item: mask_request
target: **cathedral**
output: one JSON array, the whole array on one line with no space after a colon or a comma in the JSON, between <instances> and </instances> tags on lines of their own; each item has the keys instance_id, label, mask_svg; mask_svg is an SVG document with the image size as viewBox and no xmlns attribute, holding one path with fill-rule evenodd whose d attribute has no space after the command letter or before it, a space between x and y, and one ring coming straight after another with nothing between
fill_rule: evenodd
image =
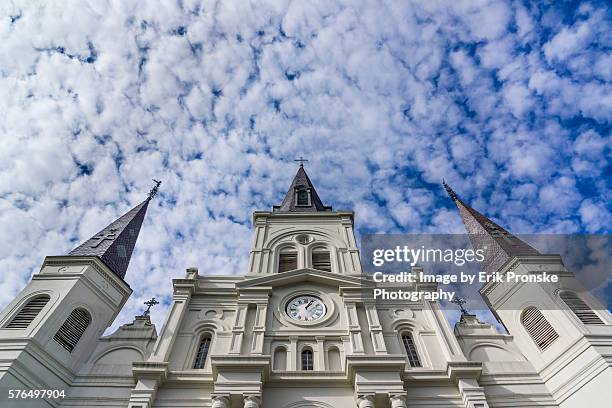
<instances>
[{"instance_id":1,"label":"cathedral","mask_svg":"<svg viewBox=\"0 0 612 408\"><path fill-rule=\"evenodd\" d=\"M488 282L478 291L506 333L462 309L461 319L452 328L438 302L425 300L376 302L361 289L377 286L363 271L354 231L355 213L337 210L324 204L301 164L281 204L268 211L254 211L252 219L253 234L248 266L243 275L219 276L200 273L197 267L188 267L182 278L172 279L173 299L159 333L146 312L104 336L132 292L128 267L154 189L147 199L64 256L46 256L40 270L0 315L0 407L244 408L395 408L608 407L612 398L612 318L608 310L584 289L559 256L542 254L470 206L445 184L451 200L456 204L473 246L485 244L490 252L484 271L525 275L545 271L560 277L554 285ZM36 398L30 390L54 390L44 398Z\"/></svg>"}]
</instances>

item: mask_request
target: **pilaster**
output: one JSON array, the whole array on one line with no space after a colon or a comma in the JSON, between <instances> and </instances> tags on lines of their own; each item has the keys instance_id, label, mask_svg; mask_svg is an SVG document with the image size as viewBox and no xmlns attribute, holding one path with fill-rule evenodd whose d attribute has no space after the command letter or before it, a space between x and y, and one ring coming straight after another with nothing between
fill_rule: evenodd
<instances>
[{"instance_id":1,"label":"pilaster","mask_svg":"<svg viewBox=\"0 0 612 408\"><path fill-rule=\"evenodd\" d=\"M198 273L197 268L188 268L185 279L173 279L174 292L172 305L150 357L144 362L134 363L132 371L137 383L131 392L128 408L150 408L153 404L157 390L168 374L168 361L171 351L184 317L186 309L192 294L196 290Z\"/></svg>"},{"instance_id":2,"label":"pilaster","mask_svg":"<svg viewBox=\"0 0 612 408\"><path fill-rule=\"evenodd\" d=\"M347 318L350 341L352 352L354 354L364 354L364 349L361 328L359 324L357 313L357 304L354 302L350 302L345 300L344 304Z\"/></svg>"},{"instance_id":3,"label":"pilaster","mask_svg":"<svg viewBox=\"0 0 612 408\"><path fill-rule=\"evenodd\" d=\"M317 352L316 354L317 358L317 362L314 368L318 371L324 371L326 370L325 363L325 350L324 345L325 337L323 336L316 336L315 339L317 343Z\"/></svg>"},{"instance_id":4,"label":"pilaster","mask_svg":"<svg viewBox=\"0 0 612 408\"><path fill-rule=\"evenodd\" d=\"M269 300L268 292L264 292L257 300L256 307L256 312L255 323L253 329L253 337L252 341L251 354L258 355L262 355L263 353L264 340L266 328L266 319L268 307L268 298Z\"/></svg>"},{"instance_id":5,"label":"pilaster","mask_svg":"<svg viewBox=\"0 0 612 408\"><path fill-rule=\"evenodd\" d=\"M232 334L229 354L234 355L240 355L242 347L242 343L244 338L244 334L246 318L248 311L248 303L238 302L234 325L233 325L232 329Z\"/></svg>"},{"instance_id":6,"label":"pilaster","mask_svg":"<svg viewBox=\"0 0 612 408\"><path fill-rule=\"evenodd\" d=\"M375 304L369 302L364 304L372 342L375 354L386 354L387 350L384 338L383 333L382 327L380 323L377 309Z\"/></svg>"}]
</instances>

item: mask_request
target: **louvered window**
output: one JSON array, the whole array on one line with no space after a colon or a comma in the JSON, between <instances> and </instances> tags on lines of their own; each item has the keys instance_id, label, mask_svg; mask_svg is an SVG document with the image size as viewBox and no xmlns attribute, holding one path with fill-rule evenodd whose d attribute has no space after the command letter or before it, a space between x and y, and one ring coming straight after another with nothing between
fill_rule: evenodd
<instances>
[{"instance_id":1,"label":"louvered window","mask_svg":"<svg viewBox=\"0 0 612 408\"><path fill-rule=\"evenodd\" d=\"M297 269L297 252L293 251L282 251L279 255L279 263L278 272L284 272Z\"/></svg>"},{"instance_id":2,"label":"louvered window","mask_svg":"<svg viewBox=\"0 0 612 408\"><path fill-rule=\"evenodd\" d=\"M407 334L402 335L402 339L406 352L409 362L411 367L421 367L420 359L419 358L414 341L411 335Z\"/></svg>"},{"instance_id":3,"label":"louvered window","mask_svg":"<svg viewBox=\"0 0 612 408\"><path fill-rule=\"evenodd\" d=\"M27 302L25 306L17 313L6 327L11 328L24 329L28 327L29 325L36 317L48 302L50 300L50 296L46 295L41 295L35 297Z\"/></svg>"},{"instance_id":4,"label":"louvered window","mask_svg":"<svg viewBox=\"0 0 612 408\"><path fill-rule=\"evenodd\" d=\"M211 337L206 336L201 339L196 357L193 368L196 369L200 369L204 368L209 350L211 341Z\"/></svg>"},{"instance_id":5,"label":"louvered window","mask_svg":"<svg viewBox=\"0 0 612 408\"><path fill-rule=\"evenodd\" d=\"M534 307L529 307L523 313L521 319L522 323L533 340L542 351L548 348L559 336L558 334L538 309Z\"/></svg>"},{"instance_id":6,"label":"louvered window","mask_svg":"<svg viewBox=\"0 0 612 408\"><path fill-rule=\"evenodd\" d=\"M582 323L592 325L603 325L604 323L590 307L581 299L573 292L562 292L560 295L561 298L572 311L578 318Z\"/></svg>"},{"instance_id":7,"label":"louvered window","mask_svg":"<svg viewBox=\"0 0 612 408\"><path fill-rule=\"evenodd\" d=\"M314 269L320 270L327 271L331 272L331 263L330 252L326 250L322 249L315 249L312 254L312 264Z\"/></svg>"},{"instance_id":8,"label":"louvered window","mask_svg":"<svg viewBox=\"0 0 612 408\"><path fill-rule=\"evenodd\" d=\"M78 342L90 323L91 318L88 312L83 309L74 309L64 323L60 328L53 338L55 341L69 352L72 352Z\"/></svg>"},{"instance_id":9,"label":"louvered window","mask_svg":"<svg viewBox=\"0 0 612 408\"><path fill-rule=\"evenodd\" d=\"M313 369L313 352L310 350L304 350L301 355L302 355L302 370L308 371L312 371Z\"/></svg>"},{"instance_id":10,"label":"louvered window","mask_svg":"<svg viewBox=\"0 0 612 408\"><path fill-rule=\"evenodd\" d=\"M296 193L297 196L296 203L297 206L310 206L310 202L309 191L306 189L299 189Z\"/></svg>"}]
</instances>

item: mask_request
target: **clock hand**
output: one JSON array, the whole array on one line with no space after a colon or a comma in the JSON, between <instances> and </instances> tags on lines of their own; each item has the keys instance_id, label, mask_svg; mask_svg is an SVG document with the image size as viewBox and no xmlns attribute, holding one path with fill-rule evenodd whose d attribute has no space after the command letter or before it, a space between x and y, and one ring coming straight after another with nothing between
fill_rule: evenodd
<instances>
[{"instance_id":1,"label":"clock hand","mask_svg":"<svg viewBox=\"0 0 612 408\"><path fill-rule=\"evenodd\" d=\"M312 305L314 301L312 299L307 305L305 308L306 310Z\"/></svg>"}]
</instances>

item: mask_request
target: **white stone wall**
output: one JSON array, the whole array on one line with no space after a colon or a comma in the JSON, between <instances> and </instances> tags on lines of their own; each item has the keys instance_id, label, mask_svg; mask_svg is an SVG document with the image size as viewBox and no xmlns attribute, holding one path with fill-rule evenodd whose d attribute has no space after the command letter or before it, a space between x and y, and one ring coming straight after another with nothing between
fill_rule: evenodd
<instances>
[{"instance_id":1,"label":"white stone wall","mask_svg":"<svg viewBox=\"0 0 612 408\"><path fill-rule=\"evenodd\" d=\"M288 214L263 212L254 214L254 237L249 269L244 276L199 276L197 269L189 268L184 279L174 279L173 303L159 335L146 318L138 318L107 337L99 337L120 310L131 291L94 260L50 259L40 273L0 315L0 384L19 388L40 386L68 389L68 398L50 406L93 407L173 407L256 408L357 407L361 408L444 407L486 408L491 407L597 407L612 399L610 392L612 349L609 312L598 311L608 325L593 327L583 325L571 312L559 309L558 289L577 289L575 280L556 258L515 260L511 267L523 272L547 270L560 272L562 283L556 287L509 287L502 285L486 285L482 292L511 333L499 334L492 326L467 316L452 330L437 302L376 302L363 296L362 287L373 283L362 278L351 212ZM68 354L54 347L50 339L70 311L79 305L92 311L92 324L73 353ZM539 351L520 323L520 310L535 304L548 306L544 313L561 337L545 352ZM313 323L297 322L286 315L285 306L294 295L315 295L326 304L327 314ZM30 295L49 292L51 301L29 328L21 331L2 328ZM278 252L290 244L298 253L298 270L278 273ZM331 252L332 272L313 270L311 250L322 245ZM400 336L409 332L414 340L422 367L410 367ZM199 343L204 334L212 339L204 369L192 368ZM301 352L308 347L314 354L314 371L301 371Z\"/></svg>"}]
</instances>

